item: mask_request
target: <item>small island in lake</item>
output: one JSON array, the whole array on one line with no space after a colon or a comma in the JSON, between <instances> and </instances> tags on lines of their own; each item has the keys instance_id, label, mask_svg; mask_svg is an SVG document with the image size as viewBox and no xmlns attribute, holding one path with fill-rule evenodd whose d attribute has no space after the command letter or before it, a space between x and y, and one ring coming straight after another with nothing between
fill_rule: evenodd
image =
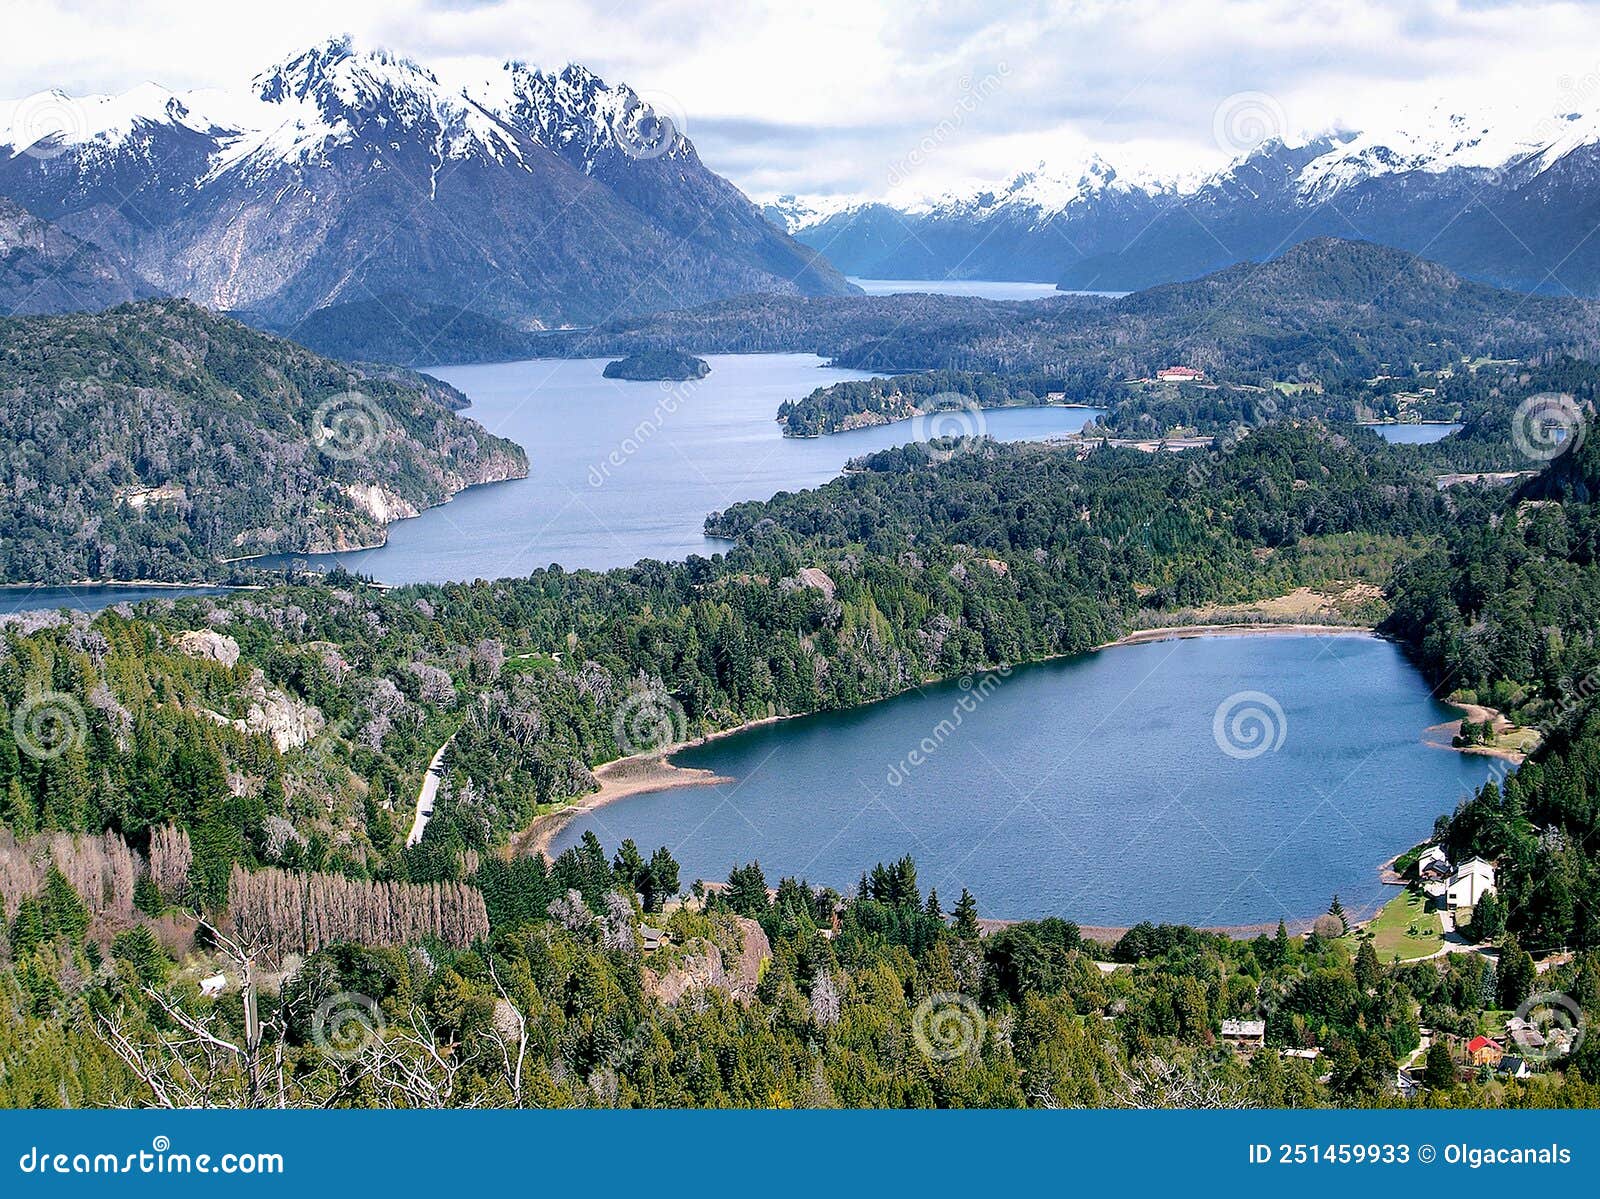
<instances>
[{"instance_id":1,"label":"small island in lake","mask_svg":"<svg viewBox=\"0 0 1600 1199\"><path fill-rule=\"evenodd\" d=\"M703 378L710 373L710 366L704 359L676 350L647 350L632 354L607 364L603 372L603 377L636 381L687 381Z\"/></svg>"}]
</instances>

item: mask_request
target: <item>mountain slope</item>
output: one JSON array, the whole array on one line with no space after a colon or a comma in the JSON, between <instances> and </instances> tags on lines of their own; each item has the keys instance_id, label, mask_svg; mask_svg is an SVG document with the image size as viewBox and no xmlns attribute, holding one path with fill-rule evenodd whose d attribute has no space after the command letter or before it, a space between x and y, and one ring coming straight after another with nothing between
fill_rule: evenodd
<instances>
[{"instance_id":1,"label":"mountain slope","mask_svg":"<svg viewBox=\"0 0 1600 1199\"><path fill-rule=\"evenodd\" d=\"M977 371L1014 375L1041 372L1068 384L1075 400L1091 397L1108 382L1148 376L1163 366L1182 362L1208 371L1333 384L1358 380L1409 362L1433 370L1469 357L1522 357L1549 352L1600 357L1600 303L1576 298L1520 294L1465 280L1448 269L1391 247L1327 238L1300 243L1267 263L1240 263L1197 280L1168 284L1115 299L1072 297L1013 302L924 295L823 298L755 297L608 323L591 331L541 335L536 341L541 353L586 356L679 346L695 352L812 351L856 369Z\"/></svg>"},{"instance_id":2,"label":"mountain slope","mask_svg":"<svg viewBox=\"0 0 1600 1199\"><path fill-rule=\"evenodd\" d=\"M9 499L0 509L0 580L60 582L83 577L180 579L215 573L219 559L269 552L308 552L381 542L387 523L444 501L467 485L525 475L527 462L522 450L454 412L466 398L435 380L396 368L348 366L177 300L123 305L100 314L0 320L0 486Z\"/></svg>"},{"instance_id":3,"label":"mountain slope","mask_svg":"<svg viewBox=\"0 0 1600 1199\"><path fill-rule=\"evenodd\" d=\"M768 207L769 215L853 276L991 278L1048 281L1069 289L1133 290L1201 275L1241 260L1263 260L1302 240L1325 236L1362 239L1418 252L1470 277L1518 289L1600 295L1600 247L1588 235L1600 218L1600 114L1504 114L1492 120L1438 108L1400 113L1391 128L1264 143L1208 177L1122 172L1096 157L1069 171L1030 170L999 186L907 204L807 205L790 197Z\"/></svg>"},{"instance_id":4,"label":"mountain slope","mask_svg":"<svg viewBox=\"0 0 1600 1199\"><path fill-rule=\"evenodd\" d=\"M41 219L4 197L0 197L0 314L29 315L79 310L90 311L158 294L155 289L111 255Z\"/></svg>"},{"instance_id":5,"label":"mountain slope","mask_svg":"<svg viewBox=\"0 0 1600 1199\"><path fill-rule=\"evenodd\" d=\"M834 295L850 289L832 268L767 224L744 196L702 165L691 144L625 87L611 88L579 67L551 77L513 63L483 87L454 92L421 66L384 52L357 53L347 40L333 40L257 75L250 96L174 95L150 84L118 98L60 99L69 129L30 122L25 104L10 105L10 143L0 160L0 193L125 258L156 285L209 306L253 312L272 322L294 322L320 307L404 292L420 303L470 310L523 327L578 323L758 290Z\"/></svg>"}]
</instances>

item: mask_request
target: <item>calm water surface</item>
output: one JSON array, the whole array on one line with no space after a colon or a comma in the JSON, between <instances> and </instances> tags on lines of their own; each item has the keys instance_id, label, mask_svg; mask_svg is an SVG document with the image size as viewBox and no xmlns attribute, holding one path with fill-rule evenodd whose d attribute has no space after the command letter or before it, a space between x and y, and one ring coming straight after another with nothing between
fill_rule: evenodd
<instances>
[{"instance_id":1,"label":"calm water surface","mask_svg":"<svg viewBox=\"0 0 1600 1199\"><path fill-rule=\"evenodd\" d=\"M846 889L873 863L913 853L922 885L935 885L948 906L968 886L986 916L1022 918L1058 914L1089 924L1122 924L1145 919L1235 925L1316 915L1337 891L1348 909L1366 909L1386 897L1375 868L1430 833L1434 818L1488 778L1490 761L1426 743L1423 730L1460 715L1432 700L1424 681L1393 645L1372 637L1269 636L1188 639L1122 647L1015 671L995 687L943 685L865 708L780 722L681 753L674 761L732 777L736 784L672 790L623 800L568 822L553 843L558 852L592 828L610 850L630 836L647 852L665 843L681 861L684 880L724 878L732 865L759 859L771 884L788 874ZM1213 726L1219 705L1246 691L1267 693L1282 710L1280 747L1245 760L1220 751ZM935 732L964 698L984 697L953 731ZM927 737L938 743L921 766L908 764L908 756Z\"/></svg>"},{"instance_id":2,"label":"calm water surface","mask_svg":"<svg viewBox=\"0 0 1600 1199\"><path fill-rule=\"evenodd\" d=\"M135 603L152 599L174 599L183 596L224 594L228 589L219 587L167 588L130 585L126 586L36 587L0 587L0 614L40 609L58 610L62 608L93 612L123 602Z\"/></svg>"},{"instance_id":3,"label":"calm water surface","mask_svg":"<svg viewBox=\"0 0 1600 1199\"><path fill-rule=\"evenodd\" d=\"M1400 444L1427 444L1436 442L1460 430L1463 426L1458 423L1394 423L1367 426L1391 443Z\"/></svg>"},{"instance_id":4,"label":"calm water surface","mask_svg":"<svg viewBox=\"0 0 1600 1199\"><path fill-rule=\"evenodd\" d=\"M466 490L450 503L390 527L388 545L374 550L299 559L319 566L335 561L391 584L521 576L555 562L567 568L609 569L647 558L670 560L721 551L727 544L703 536L705 515L735 503L814 486L835 477L851 457L924 437L922 422L911 421L812 439L784 439L775 418L780 403L838 381L871 377L866 373L828 368L814 355L707 355L712 371L704 380L679 384L609 380L601 375L607 359L530 361L429 369L471 397L469 416L528 450L530 478ZM1039 408L985 412L985 430L999 440L1027 440L1076 431L1100 412L1087 409Z\"/></svg>"},{"instance_id":5,"label":"calm water surface","mask_svg":"<svg viewBox=\"0 0 1600 1199\"><path fill-rule=\"evenodd\" d=\"M1048 283L978 280L915 280L850 277L850 281L870 295L883 295L909 292L971 297L999 300L1033 300L1064 295L1088 295L1118 297L1129 293L1101 291L1063 291Z\"/></svg>"}]
</instances>

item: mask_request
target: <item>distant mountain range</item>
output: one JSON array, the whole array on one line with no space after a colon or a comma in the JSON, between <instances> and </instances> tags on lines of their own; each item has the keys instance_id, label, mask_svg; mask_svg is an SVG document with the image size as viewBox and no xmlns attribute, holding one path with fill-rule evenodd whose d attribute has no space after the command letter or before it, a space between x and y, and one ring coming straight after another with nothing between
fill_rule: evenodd
<instances>
[{"instance_id":1,"label":"distant mountain range","mask_svg":"<svg viewBox=\"0 0 1600 1199\"><path fill-rule=\"evenodd\" d=\"M853 290L830 265L771 226L739 190L707 168L682 132L624 85L610 86L579 65L548 73L512 61L481 85L455 91L417 63L382 52L357 52L345 38L306 51L256 76L249 94L175 93L149 83L120 96L73 97L54 92L0 106L0 191L37 219L105 255L90 274L123 279L126 290L155 289L285 328L332 304L382 305L397 294L416 305L474 314L520 329L576 324L745 293L842 294ZM0 292L9 307L96 307L104 288L69 294ZM424 344L433 330L407 327Z\"/></svg>"},{"instance_id":2,"label":"distant mountain range","mask_svg":"<svg viewBox=\"0 0 1600 1199\"><path fill-rule=\"evenodd\" d=\"M1417 252L1472 278L1522 290L1600 295L1600 238L1589 237L1600 221L1600 113L1488 120L1436 108L1402 114L1391 129L1332 134L1305 140L1270 139L1216 173L1197 175L1120 168L1098 154L1065 168L1042 165L1000 184L898 205L780 197L764 206L768 218L823 254L848 275L881 278L980 278L1053 282L1064 288L1126 291L1199 276L1239 261L1268 259L1296 242L1322 236L1363 239Z\"/></svg>"}]
</instances>

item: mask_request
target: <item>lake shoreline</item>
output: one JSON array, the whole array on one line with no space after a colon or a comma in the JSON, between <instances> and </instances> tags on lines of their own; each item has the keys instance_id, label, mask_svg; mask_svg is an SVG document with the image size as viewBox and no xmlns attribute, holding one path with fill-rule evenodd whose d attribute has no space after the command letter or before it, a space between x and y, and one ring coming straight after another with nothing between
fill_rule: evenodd
<instances>
[{"instance_id":1,"label":"lake shoreline","mask_svg":"<svg viewBox=\"0 0 1600 1199\"><path fill-rule=\"evenodd\" d=\"M816 712L759 718L678 743L663 751L614 760L594 769L600 789L564 807L540 815L512 839L507 851L513 856L538 853L551 861L550 847L559 831L572 819L627 798L687 787L734 784L739 780L701 768L681 767L669 760L676 753L749 731ZM1038 665L1125 646L1143 645L1170 640L1256 636L1350 636L1386 640L1372 626L1307 622L1261 622L1241 621L1151 627L1134 631L1081 652L1053 655L1018 665ZM1242 940L1276 933L1277 919L1222 925L1194 926L1204 931ZM1115 941L1132 926L1112 925L1079 925L1088 940ZM1457 747L1430 739L1425 733L1449 726L1441 725L1424 730L1423 742L1436 747L1489 756L1506 756L1509 751L1488 751L1483 747ZM1290 935L1306 934L1319 912L1283 920ZM986 666L951 678L923 681L923 687L1003 670L1005 666ZM1029 920L985 919L984 923L999 928ZM1381 882L1384 868L1393 864L1398 852L1377 868ZM1479 707L1451 703L1471 715ZM867 707L898 696L887 696L858 706Z\"/></svg>"},{"instance_id":2,"label":"lake shoreline","mask_svg":"<svg viewBox=\"0 0 1600 1199\"><path fill-rule=\"evenodd\" d=\"M662 749L611 760L592 769L600 787L562 807L538 815L510 839L506 851L509 857L540 855L551 861L550 845L563 826L574 817L590 813L623 799L687 787L734 784L739 780L704 769L678 766L669 759L679 753L752 730L820 712L765 716L682 741ZM1106 649L1170 639L1261 634L1296 635L1376 635L1369 626L1266 623L1231 623L1221 624L1170 626L1139 630L1080 652L1093 653ZM990 665L948 678L923 680L923 687L1010 668ZM896 694L864 702L859 708L886 702L917 689L909 686ZM1033 660L1024 665L1038 665L1080 655L1078 651Z\"/></svg>"}]
</instances>

